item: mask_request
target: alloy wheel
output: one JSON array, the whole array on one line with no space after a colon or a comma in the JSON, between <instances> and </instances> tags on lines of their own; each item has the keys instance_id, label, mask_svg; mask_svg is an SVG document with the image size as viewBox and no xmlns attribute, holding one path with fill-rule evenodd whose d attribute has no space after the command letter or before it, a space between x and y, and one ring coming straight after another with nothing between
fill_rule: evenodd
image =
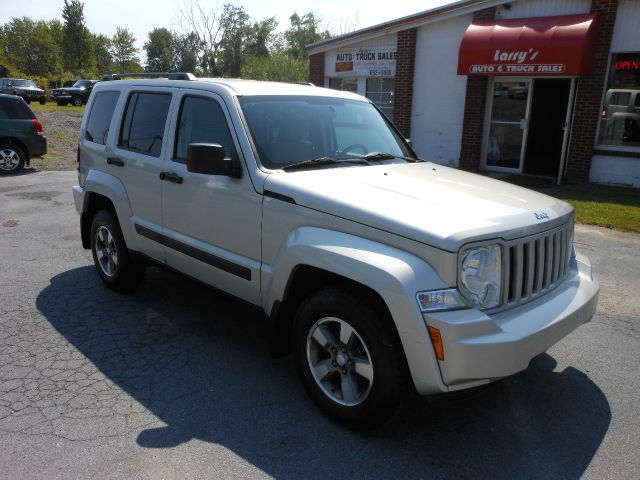
<instances>
[{"instance_id":1,"label":"alloy wheel","mask_svg":"<svg viewBox=\"0 0 640 480\"><path fill-rule=\"evenodd\" d=\"M333 317L326 317L317 321L310 330L307 338L306 351L309 368L316 383L327 396L336 403L347 406L354 406L363 403L370 393L374 378L374 372L370 353L362 338L355 329L344 320Z\"/></svg>"}]
</instances>

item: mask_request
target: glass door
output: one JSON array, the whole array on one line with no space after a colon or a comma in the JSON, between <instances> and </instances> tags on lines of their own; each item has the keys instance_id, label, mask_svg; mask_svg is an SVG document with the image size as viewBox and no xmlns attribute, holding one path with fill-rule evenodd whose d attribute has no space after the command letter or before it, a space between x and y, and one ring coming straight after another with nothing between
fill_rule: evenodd
<instances>
[{"instance_id":1,"label":"glass door","mask_svg":"<svg viewBox=\"0 0 640 480\"><path fill-rule=\"evenodd\" d=\"M510 171L521 173L525 148L530 100L531 80L524 80L518 79L514 81L499 80L493 82L493 87L490 118L486 146L485 164L488 169Z\"/></svg>"}]
</instances>

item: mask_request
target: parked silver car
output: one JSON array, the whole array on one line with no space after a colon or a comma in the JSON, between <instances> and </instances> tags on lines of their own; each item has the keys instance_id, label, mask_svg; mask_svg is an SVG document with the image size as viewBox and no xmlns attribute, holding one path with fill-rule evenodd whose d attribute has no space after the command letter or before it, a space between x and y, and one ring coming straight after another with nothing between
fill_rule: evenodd
<instances>
[{"instance_id":1,"label":"parked silver car","mask_svg":"<svg viewBox=\"0 0 640 480\"><path fill-rule=\"evenodd\" d=\"M574 209L565 202L509 184L420 160L394 126L365 97L311 86L246 81L205 79L105 81L94 86L82 124L79 142L79 184L72 189L80 219L83 246L92 250L98 275L108 287L118 290L130 289L142 279L147 262L176 270L259 307L273 324L273 351L279 354L291 351L305 389L322 410L352 428L372 428L389 419L409 389L430 396L484 385L526 369L530 361L594 316L599 288L588 260L573 250Z\"/></svg>"}]
</instances>

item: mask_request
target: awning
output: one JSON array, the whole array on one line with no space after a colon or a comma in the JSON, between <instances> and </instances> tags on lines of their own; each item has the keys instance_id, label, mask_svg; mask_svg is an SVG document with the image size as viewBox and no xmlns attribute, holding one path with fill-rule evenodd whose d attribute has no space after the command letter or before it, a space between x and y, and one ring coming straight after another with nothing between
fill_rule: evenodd
<instances>
[{"instance_id":1,"label":"awning","mask_svg":"<svg viewBox=\"0 0 640 480\"><path fill-rule=\"evenodd\" d=\"M484 20L476 21L470 25L464 35L459 49L458 68L458 75L553 76L573 76L591 73L597 33L597 14L576 15L497 20Z\"/></svg>"}]
</instances>

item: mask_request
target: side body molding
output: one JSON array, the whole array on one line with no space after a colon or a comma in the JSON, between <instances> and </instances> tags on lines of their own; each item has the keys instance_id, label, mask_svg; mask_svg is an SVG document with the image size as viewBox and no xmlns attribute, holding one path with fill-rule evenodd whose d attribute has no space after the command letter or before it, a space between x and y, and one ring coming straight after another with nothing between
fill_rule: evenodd
<instances>
[{"instance_id":1,"label":"side body molding","mask_svg":"<svg viewBox=\"0 0 640 480\"><path fill-rule=\"evenodd\" d=\"M370 287L380 295L389 309L402 343L415 386L421 394L446 392L447 388L443 383L424 320L415 298L417 291L447 287L432 267L423 260L399 249L344 233L313 227L301 227L291 232L277 254L273 265L262 265L262 293L265 312L270 313L276 301L282 300L291 276L297 266L304 265L315 267L350 279Z\"/></svg>"},{"instance_id":2,"label":"side body molding","mask_svg":"<svg viewBox=\"0 0 640 480\"><path fill-rule=\"evenodd\" d=\"M137 250L136 236L132 225L129 219L132 215L132 211L127 193L124 184L116 177L110 174L97 170L92 169L88 173L84 185L85 192L84 199L83 212L87 211L88 207L88 203L91 193L96 193L104 196L111 200L115 208L125 240L129 249Z\"/></svg>"}]
</instances>

